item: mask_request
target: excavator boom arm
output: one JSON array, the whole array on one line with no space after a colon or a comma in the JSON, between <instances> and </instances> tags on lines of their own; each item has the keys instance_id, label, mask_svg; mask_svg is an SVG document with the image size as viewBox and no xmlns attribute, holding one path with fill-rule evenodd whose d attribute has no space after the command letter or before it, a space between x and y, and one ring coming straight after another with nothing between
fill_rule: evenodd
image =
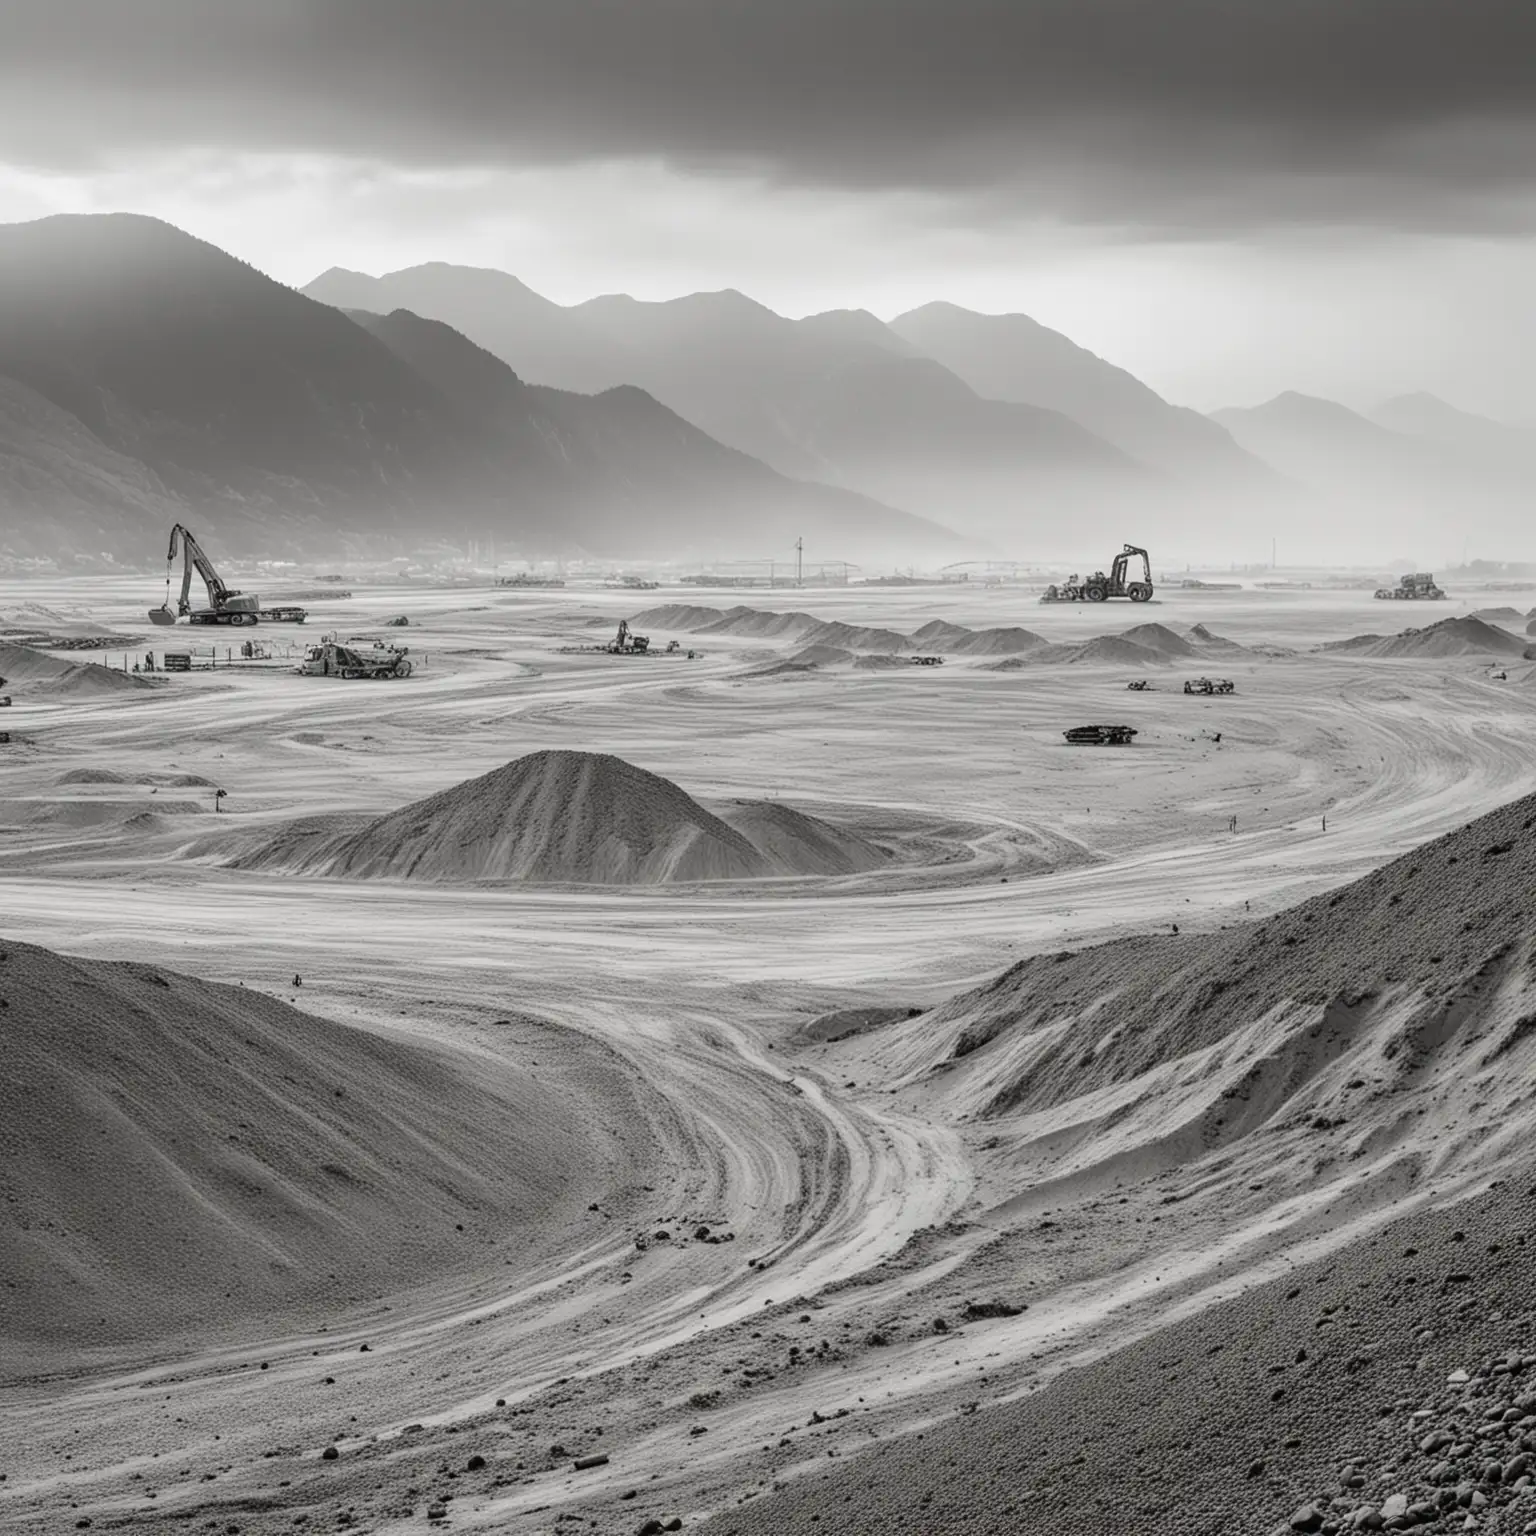
<instances>
[{"instance_id":1,"label":"excavator boom arm","mask_svg":"<svg viewBox=\"0 0 1536 1536\"><path fill-rule=\"evenodd\" d=\"M185 562L178 611L186 615L190 610L190 592L192 573L195 566L207 589L210 608L221 609L231 594L192 534L182 524L176 524L172 529L168 551L168 565L174 562L179 552L183 554Z\"/></svg>"}]
</instances>

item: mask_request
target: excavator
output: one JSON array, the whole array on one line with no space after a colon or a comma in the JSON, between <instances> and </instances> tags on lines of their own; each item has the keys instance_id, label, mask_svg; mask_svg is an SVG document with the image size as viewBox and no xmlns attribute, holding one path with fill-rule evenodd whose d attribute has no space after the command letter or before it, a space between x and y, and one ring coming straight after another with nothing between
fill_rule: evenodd
<instances>
[{"instance_id":1,"label":"excavator","mask_svg":"<svg viewBox=\"0 0 1536 1536\"><path fill-rule=\"evenodd\" d=\"M166 599L161 608L149 610L148 619L156 625L169 626L175 623L178 616L186 617L191 624L217 624L248 625L258 623L260 615L260 597L228 589L190 531L178 522L171 531L167 559ZM179 600L175 612L170 607L171 569L179 553L184 556L184 569ZM207 587L208 607L195 610L189 599L194 566Z\"/></svg>"},{"instance_id":2,"label":"excavator","mask_svg":"<svg viewBox=\"0 0 1536 1536\"><path fill-rule=\"evenodd\" d=\"M606 649L613 654L643 654L649 650L649 637L637 634L630 629L626 619L621 619L618 628L616 636Z\"/></svg>"},{"instance_id":3,"label":"excavator","mask_svg":"<svg viewBox=\"0 0 1536 1536\"><path fill-rule=\"evenodd\" d=\"M259 597L227 588L209 559L190 531L178 523L171 530L167 556L166 601L160 608L150 610L148 616L151 622L161 627L174 625L180 616L195 625L253 625L262 620L303 623L308 611L295 605L262 610ZM177 608L173 611L170 604L171 570L179 553L184 557L184 570ZM194 567L207 588L208 607L194 608L189 598Z\"/></svg>"}]
</instances>

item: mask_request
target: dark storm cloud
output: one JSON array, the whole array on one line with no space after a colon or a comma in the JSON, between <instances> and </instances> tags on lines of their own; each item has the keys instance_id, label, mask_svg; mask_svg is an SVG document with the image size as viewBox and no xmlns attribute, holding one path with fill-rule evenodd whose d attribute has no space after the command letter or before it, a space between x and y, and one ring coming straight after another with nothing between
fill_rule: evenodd
<instances>
[{"instance_id":1,"label":"dark storm cloud","mask_svg":"<svg viewBox=\"0 0 1536 1536\"><path fill-rule=\"evenodd\" d=\"M1080 220L1234 229L1279 219L1490 228L1525 224L1536 142L1536 4L1521 0L743 0L7 0L0 60L0 157L55 169L181 146L362 155L401 164L555 165L611 156L659 156L684 169L751 172L793 184L854 189L912 189L960 194L978 217L1040 212Z\"/></svg>"}]
</instances>

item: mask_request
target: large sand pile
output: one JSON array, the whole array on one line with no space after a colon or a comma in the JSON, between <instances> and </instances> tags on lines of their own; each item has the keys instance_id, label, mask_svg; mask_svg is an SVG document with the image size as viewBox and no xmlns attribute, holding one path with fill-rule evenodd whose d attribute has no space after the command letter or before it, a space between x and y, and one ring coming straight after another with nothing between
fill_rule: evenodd
<instances>
[{"instance_id":1,"label":"large sand pile","mask_svg":"<svg viewBox=\"0 0 1536 1536\"><path fill-rule=\"evenodd\" d=\"M1196 656L1198 652L1189 640L1162 624L1156 622L1139 624L1124 631L1117 637L1156 652L1170 659L1184 659ZM1206 632L1210 639L1217 638Z\"/></svg>"},{"instance_id":2,"label":"large sand pile","mask_svg":"<svg viewBox=\"0 0 1536 1536\"><path fill-rule=\"evenodd\" d=\"M232 861L240 868L275 869L348 878L394 878L439 881L505 880L615 885L642 885L824 873L832 848L841 848L839 870L868 867L864 842L814 818L765 804L749 816L739 804L726 819L710 811L673 782L610 755L543 750L361 826L338 824L334 818L309 818L281 829ZM771 834L763 846L738 828L738 821Z\"/></svg>"},{"instance_id":3,"label":"large sand pile","mask_svg":"<svg viewBox=\"0 0 1536 1536\"><path fill-rule=\"evenodd\" d=\"M5 687L11 692L48 696L77 697L128 690L141 690L154 687L152 681L142 676L102 666L62 661L28 647L0 640L0 678L6 679Z\"/></svg>"},{"instance_id":4,"label":"large sand pile","mask_svg":"<svg viewBox=\"0 0 1536 1536\"><path fill-rule=\"evenodd\" d=\"M0 1355L15 1367L79 1349L169 1336L305 1307L340 1311L352 1300L487 1262L494 1247L535 1245L547 1224L585 1210L604 1166L575 1103L551 1080L534 1081L507 1061L397 1041L307 1015L253 990L210 984L149 966L78 961L8 941L0 951Z\"/></svg>"},{"instance_id":5,"label":"large sand pile","mask_svg":"<svg viewBox=\"0 0 1536 1536\"><path fill-rule=\"evenodd\" d=\"M1424 628L1410 628L1392 636L1365 635L1325 644L1321 649L1331 652L1379 658L1445 658L1482 654L1519 656L1523 648L1518 638L1475 617L1463 616L1446 619Z\"/></svg>"},{"instance_id":6,"label":"large sand pile","mask_svg":"<svg viewBox=\"0 0 1536 1536\"><path fill-rule=\"evenodd\" d=\"M1387 1078L1422 1068L1425 1051L1471 1056L1536 1046L1536 1031L1506 1004L1531 975L1536 921L1536 795L1513 803L1345 887L1269 919L1211 934L1127 939L1070 953L1030 957L982 987L952 1000L922 1020L923 1051L965 1061L975 1110L988 1116L1058 1104L1231 1044L1247 1029L1273 1030L1277 1054L1261 1071L1285 1100L1383 1024L1400 1044ZM1218 1108L1210 1117L1229 1135L1237 1117ZM1476 995L1489 1006L1463 1008Z\"/></svg>"},{"instance_id":7,"label":"large sand pile","mask_svg":"<svg viewBox=\"0 0 1536 1536\"><path fill-rule=\"evenodd\" d=\"M1526 616L1511 606L1502 606L1474 610L1470 617L1486 622L1503 624L1522 621Z\"/></svg>"}]
</instances>

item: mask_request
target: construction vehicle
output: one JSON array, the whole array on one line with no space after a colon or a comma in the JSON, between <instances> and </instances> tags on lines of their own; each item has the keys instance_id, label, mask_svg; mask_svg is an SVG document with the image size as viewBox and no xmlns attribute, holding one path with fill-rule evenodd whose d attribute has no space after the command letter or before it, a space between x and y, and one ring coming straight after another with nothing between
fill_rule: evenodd
<instances>
[{"instance_id":1,"label":"construction vehicle","mask_svg":"<svg viewBox=\"0 0 1536 1536\"><path fill-rule=\"evenodd\" d=\"M404 651L377 642L365 648L356 642L341 644L332 633L324 637L320 643L307 648L304 660L295 670L301 675L336 677L346 680L410 677L414 666Z\"/></svg>"},{"instance_id":2,"label":"construction vehicle","mask_svg":"<svg viewBox=\"0 0 1536 1536\"><path fill-rule=\"evenodd\" d=\"M1436 584L1433 573L1422 572L1401 574L1396 588L1378 588L1373 596L1379 600L1445 600L1449 595Z\"/></svg>"},{"instance_id":3,"label":"construction vehicle","mask_svg":"<svg viewBox=\"0 0 1536 1536\"><path fill-rule=\"evenodd\" d=\"M171 531L167 557L166 599L161 608L149 610L148 618L152 623L162 626L174 625L178 617L184 617L192 624L218 624L253 625L259 621L260 599L255 595L228 589L190 531L178 522ZM172 611L170 604L171 569L179 553L185 558L181 590L176 610ZM208 607L194 610L189 598L194 567L204 581L208 596Z\"/></svg>"},{"instance_id":4,"label":"construction vehicle","mask_svg":"<svg viewBox=\"0 0 1536 1536\"><path fill-rule=\"evenodd\" d=\"M1148 691L1149 685L1148 680L1142 679L1128 682L1127 687L1128 691Z\"/></svg>"},{"instance_id":5,"label":"construction vehicle","mask_svg":"<svg viewBox=\"0 0 1536 1536\"><path fill-rule=\"evenodd\" d=\"M649 637L632 632L629 627L627 620L621 618L615 638L606 649L610 654L645 654L649 648Z\"/></svg>"},{"instance_id":6,"label":"construction vehicle","mask_svg":"<svg viewBox=\"0 0 1536 1536\"><path fill-rule=\"evenodd\" d=\"M910 664L921 666L936 666L944 664L944 657L937 655L916 655L909 658Z\"/></svg>"},{"instance_id":7,"label":"construction vehicle","mask_svg":"<svg viewBox=\"0 0 1536 1536\"><path fill-rule=\"evenodd\" d=\"M1084 582L1074 573L1065 584L1048 586L1040 598L1040 602L1102 602L1110 598L1126 598L1133 602L1149 602L1154 594L1148 550L1128 544L1114 557L1110 575L1098 570ZM1132 578L1129 573L1130 561L1138 555L1141 562L1141 578Z\"/></svg>"},{"instance_id":8,"label":"construction vehicle","mask_svg":"<svg viewBox=\"0 0 1536 1536\"><path fill-rule=\"evenodd\" d=\"M1137 729L1123 724L1098 724L1080 726L1066 730L1063 734L1068 744L1129 745L1138 733Z\"/></svg>"},{"instance_id":9,"label":"construction vehicle","mask_svg":"<svg viewBox=\"0 0 1536 1536\"><path fill-rule=\"evenodd\" d=\"M1185 681L1183 688L1184 694L1200 694L1204 695L1221 694L1231 694L1235 692L1235 683L1229 679L1219 679L1215 680L1205 677Z\"/></svg>"},{"instance_id":10,"label":"construction vehicle","mask_svg":"<svg viewBox=\"0 0 1536 1536\"><path fill-rule=\"evenodd\" d=\"M301 606L293 605L277 605L270 608L259 610L262 621L282 623L305 623L308 617L308 611Z\"/></svg>"}]
</instances>

